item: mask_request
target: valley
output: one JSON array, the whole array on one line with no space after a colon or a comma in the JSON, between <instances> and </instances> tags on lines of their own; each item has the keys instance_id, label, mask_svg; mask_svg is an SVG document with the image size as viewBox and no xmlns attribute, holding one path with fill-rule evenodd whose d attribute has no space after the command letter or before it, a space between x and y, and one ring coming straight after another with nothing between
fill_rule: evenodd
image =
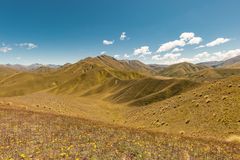
<instances>
[{"instance_id":1,"label":"valley","mask_svg":"<svg viewBox=\"0 0 240 160\"><path fill-rule=\"evenodd\" d=\"M165 160L173 151L177 157L189 157L203 159L220 159L224 157L239 159L240 127L240 69L228 67L216 68L208 66L185 63L181 63L169 66L165 66L161 69L144 64L138 61L132 61L118 60L106 55L95 57L90 57L73 64L69 64L55 68L41 67L34 70L20 70L1 66L0 79L0 95L1 129L5 131L0 133L4 140L1 150L4 159L13 157L18 158L32 156L29 158L44 157L61 158L66 159L92 157L104 159L120 157L127 159L149 159L158 157L160 153ZM86 141L82 138L72 141L77 138L76 134L85 135L90 143L83 147L87 152L78 151L81 141ZM26 146L22 141L32 141L29 151ZM12 142L7 143L9 138L20 143L14 147ZM110 147L106 145L114 146L115 151L103 152ZM136 148L132 147L130 151L125 147L137 143ZM128 141L123 143L120 135L124 135ZM22 135L26 130L30 130L28 137ZM35 142L36 135L40 135L40 142ZM53 145L49 151L50 139L54 141ZM107 143L108 136L112 137L112 141ZM62 139L66 145L60 142L60 134ZM14 150L18 150L16 154L10 153ZM45 128L48 122L51 128ZM45 132L53 136L48 138ZM146 139L136 138L146 136ZM26 147L20 149L21 144ZM33 146L37 147L30 152ZM63 133L70 134L65 137ZM39 152L46 150L45 154ZM20 127L21 122L25 127ZM93 137L98 138L99 143ZM39 146L39 143L47 145ZM155 151L161 149L161 153ZM182 148L183 143L187 145ZM105 158L102 152L106 153ZM36 153L31 152L36 149ZM81 152L79 156L76 152Z\"/></svg>"}]
</instances>

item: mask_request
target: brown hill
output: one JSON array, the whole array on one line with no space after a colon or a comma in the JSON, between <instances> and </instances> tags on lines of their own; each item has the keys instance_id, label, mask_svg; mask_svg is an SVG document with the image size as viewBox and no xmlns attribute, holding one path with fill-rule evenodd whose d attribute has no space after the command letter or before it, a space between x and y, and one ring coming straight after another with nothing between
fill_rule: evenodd
<instances>
[{"instance_id":1,"label":"brown hill","mask_svg":"<svg viewBox=\"0 0 240 160\"><path fill-rule=\"evenodd\" d=\"M205 81L211 81L219 79L221 79L236 75L240 75L240 69L232 68L208 68L204 69L194 73L186 75L186 77L187 77L192 80L200 82Z\"/></svg>"},{"instance_id":2,"label":"brown hill","mask_svg":"<svg viewBox=\"0 0 240 160\"><path fill-rule=\"evenodd\" d=\"M165 68L161 71L160 70L159 75L163 76L174 77L184 77L189 74L197 72L203 69L208 68L206 66L196 65L190 63L184 62L183 63L179 63L177 64L171 65Z\"/></svg>"},{"instance_id":3,"label":"brown hill","mask_svg":"<svg viewBox=\"0 0 240 160\"><path fill-rule=\"evenodd\" d=\"M218 137L228 137L232 135L240 135L240 121L239 117L240 109L240 76L235 76L207 84L202 85L190 91L183 93L179 96L175 96L166 100L149 105L143 108L137 109L133 111L128 115L129 119L128 124L134 123L143 126L152 128L166 132L184 134L205 137L211 136L215 138Z\"/></svg>"},{"instance_id":4,"label":"brown hill","mask_svg":"<svg viewBox=\"0 0 240 160\"><path fill-rule=\"evenodd\" d=\"M84 60L79 61L78 63L67 65L57 69L53 69L46 67L41 67L34 71L28 72L23 72L12 77L1 83L0 88L0 96L11 96L22 95L31 93L47 89L50 89L56 93L60 93L65 94L74 93L79 94L85 91L90 88L103 83L110 78L129 79L133 79L145 77L136 71L134 72L134 68L130 69L131 65L127 65L127 63L120 62L113 58L108 56L100 56L95 58L88 58Z\"/></svg>"},{"instance_id":5,"label":"brown hill","mask_svg":"<svg viewBox=\"0 0 240 160\"><path fill-rule=\"evenodd\" d=\"M0 81L5 79L12 75L13 75L17 73L18 73L18 71L14 69L1 65L0 66Z\"/></svg>"},{"instance_id":6,"label":"brown hill","mask_svg":"<svg viewBox=\"0 0 240 160\"><path fill-rule=\"evenodd\" d=\"M166 99L173 96L191 89L197 85L199 85L196 83L188 80L180 79L168 79L148 78L141 78L143 79L126 80L112 79L101 85L95 88L91 89L84 94L84 96L87 96L96 94L100 95L97 97L103 97L103 99L110 101L114 103L124 103L129 104L135 106L141 106Z\"/></svg>"}]
</instances>

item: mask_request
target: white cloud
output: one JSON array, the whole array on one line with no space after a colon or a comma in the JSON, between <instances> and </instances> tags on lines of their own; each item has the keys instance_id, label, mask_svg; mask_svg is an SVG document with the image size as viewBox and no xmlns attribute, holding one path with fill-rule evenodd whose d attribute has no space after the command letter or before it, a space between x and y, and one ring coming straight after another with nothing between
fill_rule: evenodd
<instances>
[{"instance_id":1,"label":"white cloud","mask_svg":"<svg viewBox=\"0 0 240 160\"><path fill-rule=\"evenodd\" d=\"M215 58L215 59L220 61L229 59L240 55L240 49L234 49L236 50L232 50L220 52L213 53L213 58Z\"/></svg>"},{"instance_id":2,"label":"white cloud","mask_svg":"<svg viewBox=\"0 0 240 160\"><path fill-rule=\"evenodd\" d=\"M23 58L20 57L16 57L17 60L21 60Z\"/></svg>"},{"instance_id":3,"label":"white cloud","mask_svg":"<svg viewBox=\"0 0 240 160\"><path fill-rule=\"evenodd\" d=\"M112 41L107 40L103 40L103 44L106 45L110 45L114 44L114 40Z\"/></svg>"},{"instance_id":4,"label":"white cloud","mask_svg":"<svg viewBox=\"0 0 240 160\"><path fill-rule=\"evenodd\" d=\"M157 53L168 51L173 49L174 48L178 47L182 47L186 45L185 41L183 40L176 40L172 41L162 44L158 50L157 49Z\"/></svg>"},{"instance_id":5,"label":"white cloud","mask_svg":"<svg viewBox=\"0 0 240 160\"><path fill-rule=\"evenodd\" d=\"M122 32L120 38L120 40L123 40L121 41L126 40L127 37L126 32Z\"/></svg>"},{"instance_id":6,"label":"white cloud","mask_svg":"<svg viewBox=\"0 0 240 160\"><path fill-rule=\"evenodd\" d=\"M201 45L195 48L196 49L207 47L212 47L217 46L228 42L231 40L228 38L217 38L217 39L213 41L208 43L205 45Z\"/></svg>"},{"instance_id":7,"label":"white cloud","mask_svg":"<svg viewBox=\"0 0 240 160\"><path fill-rule=\"evenodd\" d=\"M156 61L160 60L161 56L162 55L153 55L152 58L152 60L156 60Z\"/></svg>"},{"instance_id":8,"label":"white cloud","mask_svg":"<svg viewBox=\"0 0 240 160\"><path fill-rule=\"evenodd\" d=\"M103 55L107 53L106 51L103 51L99 54L102 55Z\"/></svg>"},{"instance_id":9,"label":"white cloud","mask_svg":"<svg viewBox=\"0 0 240 160\"><path fill-rule=\"evenodd\" d=\"M126 58L126 59L130 57L128 54L124 54L124 58Z\"/></svg>"},{"instance_id":10,"label":"white cloud","mask_svg":"<svg viewBox=\"0 0 240 160\"><path fill-rule=\"evenodd\" d=\"M174 48L172 51L172 53L181 52L185 50L182 48Z\"/></svg>"},{"instance_id":11,"label":"white cloud","mask_svg":"<svg viewBox=\"0 0 240 160\"><path fill-rule=\"evenodd\" d=\"M205 46L206 45L201 45L195 48L196 49L204 48Z\"/></svg>"},{"instance_id":12,"label":"white cloud","mask_svg":"<svg viewBox=\"0 0 240 160\"><path fill-rule=\"evenodd\" d=\"M201 43L202 42L202 38L200 37L193 37L193 38L189 40L188 44L192 45Z\"/></svg>"},{"instance_id":13,"label":"white cloud","mask_svg":"<svg viewBox=\"0 0 240 160\"><path fill-rule=\"evenodd\" d=\"M195 34L192 32L185 32L180 35L180 39L185 40L183 41L188 41L195 37Z\"/></svg>"},{"instance_id":14,"label":"white cloud","mask_svg":"<svg viewBox=\"0 0 240 160\"><path fill-rule=\"evenodd\" d=\"M198 54L194 57L197 58L201 59L204 58L209 58L210 56L211 55L207 52L203 52Z\"/></svg>"},{"instance_id":15,"label":"white cloud","mask_svg":"<svg viewBox=\"0 0 240 160\"><path fill-rule=\"evenodd\" d=\"M181 53L175 53L177 54L172 53L168 53L162 56L160 55L156 55L152 56L153 61L154 60L161 61L173 61L177 59L177 58L181 56Z\"/></svg>"},{"instance_id":16,"label":"white cloud","mask_svg":"<svg viewBox=\"0 0 240 160\"><path fill-rule=\"evenodd\" d=\"M120 59L120 55L114 55L114 58L118 59L119 57Z\"/></svg>"},{"instance_id":17,"label":"white cloud","mask_svg":"<svg viewBox=\"0 0 240 160\"><path fill-rule=\"evenodd\" d=\"M195 37L195 33L191 32L186 32L182 33L179 37L180 39L172 41L170 41L161 45L157 51L157 53L159 53L169 51L175 48L182 47L184 47L186 45L191 45L198 44L202 42L202 38L200 37ZM175 52L174 50L173 52Z\"/></svg>"},{"instance_id":18,"label":"white cloud","mask_svg":"<svg viewBox=\"0 0 240 160\"><path fill-rule=\"evenodd\" d=\"M134 50L134 51L133 55L137 55L135 56L142 55L151 55L152 52L150 51L149 46L143 46L139 48Z\"/></svg>"},{"instance_id":19,"label":"white cloud","mask_svg":"<svg viewBox=\"0 0 240 160\"><path fill-rule=\"evenodd\" d=\"M174 53L169 53L162 56L160 55L156 55L152 56L152 60L158 61L159 64L172 64L184 62L197 63L211 61L221 61L229 59L240 55L240 49L236 49L234 50L224 51L212 53L204 52L194 55L196 56L190 57L181 57L181 55L180 53L172 54Z\"/></svg>"},{"instance_id":20,"label":"white cloud","mask_svg":"<svg viewBox=\"0 0 240 160\"><path fill-rule=\"evenodd\" d=\"M7 53L13 50L13 49L4 45L3 47L0 47L0 52Z\"/></svg>"},{"instance_id":21,"label":"white cloud","mask_svg":"<svg viewBox=\"0 0 240 160\"><path fill-rule=\"evenodd\" d=\"M29 50L39 47L35 44L33 43L19 43L21 44L17 44L17 46L23 47Z\"/></svg>"},{"instance_id":22,"label":"white cloud","mask_svg":"<svg viewBox=\"0 0 240 160\"><path fill-rule=\"evenodd\" d=\"M208 47L211 47L226 43L230 41L230 39L226 38L217 38L217 39L205 45Z\"/></svg>"}]
</instances>

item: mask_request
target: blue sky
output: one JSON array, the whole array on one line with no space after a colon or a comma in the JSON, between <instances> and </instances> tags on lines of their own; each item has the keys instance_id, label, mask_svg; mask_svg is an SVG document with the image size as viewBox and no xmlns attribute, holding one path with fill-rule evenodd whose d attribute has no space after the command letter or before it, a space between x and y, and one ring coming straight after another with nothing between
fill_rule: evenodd
<instances>
[{"instance_id":1,"label":"blue sky","mask_svg":"<svg viewBox=\"0 0 240 160\"><path fill-rule=\"evenodd\" d=\"M83 58L90 56L96 56L104 53L120 59L138 59L144 62L149 63L170 64L185 61L196 63L201 61L218 60L223 60L240 54L240 23L239 19L240 11L240 1L238 0L140 0L45 0L38 1L27 0L0 0L0 64L10 63L27 64L37 63L50 64L63 64L69 62L75 62Z\"/></svg>"}]
</instances>

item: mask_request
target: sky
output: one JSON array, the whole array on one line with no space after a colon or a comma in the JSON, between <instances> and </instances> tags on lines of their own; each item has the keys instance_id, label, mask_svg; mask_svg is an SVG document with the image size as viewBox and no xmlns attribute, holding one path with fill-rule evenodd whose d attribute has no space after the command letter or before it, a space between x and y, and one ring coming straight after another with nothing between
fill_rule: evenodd
<instances>
[{"instance_id":1,"label":"sky","mask_svg":"<svg viewBox=\"0 0 240 160\"><path fill-rule=\"evenodd\" d=\"M105 53L118 59L137 59L145 63L168 64L172 64L186 61L193 63L198 63L204 61L218 61L227 59L235 56L240 55L240 1L238 0L133 0L38 0L0 0L0 64L24 64L26 65L35 63L50 64L58 64L73 63L90 56L97 56Z\"/></svg>"}]
</instances>

